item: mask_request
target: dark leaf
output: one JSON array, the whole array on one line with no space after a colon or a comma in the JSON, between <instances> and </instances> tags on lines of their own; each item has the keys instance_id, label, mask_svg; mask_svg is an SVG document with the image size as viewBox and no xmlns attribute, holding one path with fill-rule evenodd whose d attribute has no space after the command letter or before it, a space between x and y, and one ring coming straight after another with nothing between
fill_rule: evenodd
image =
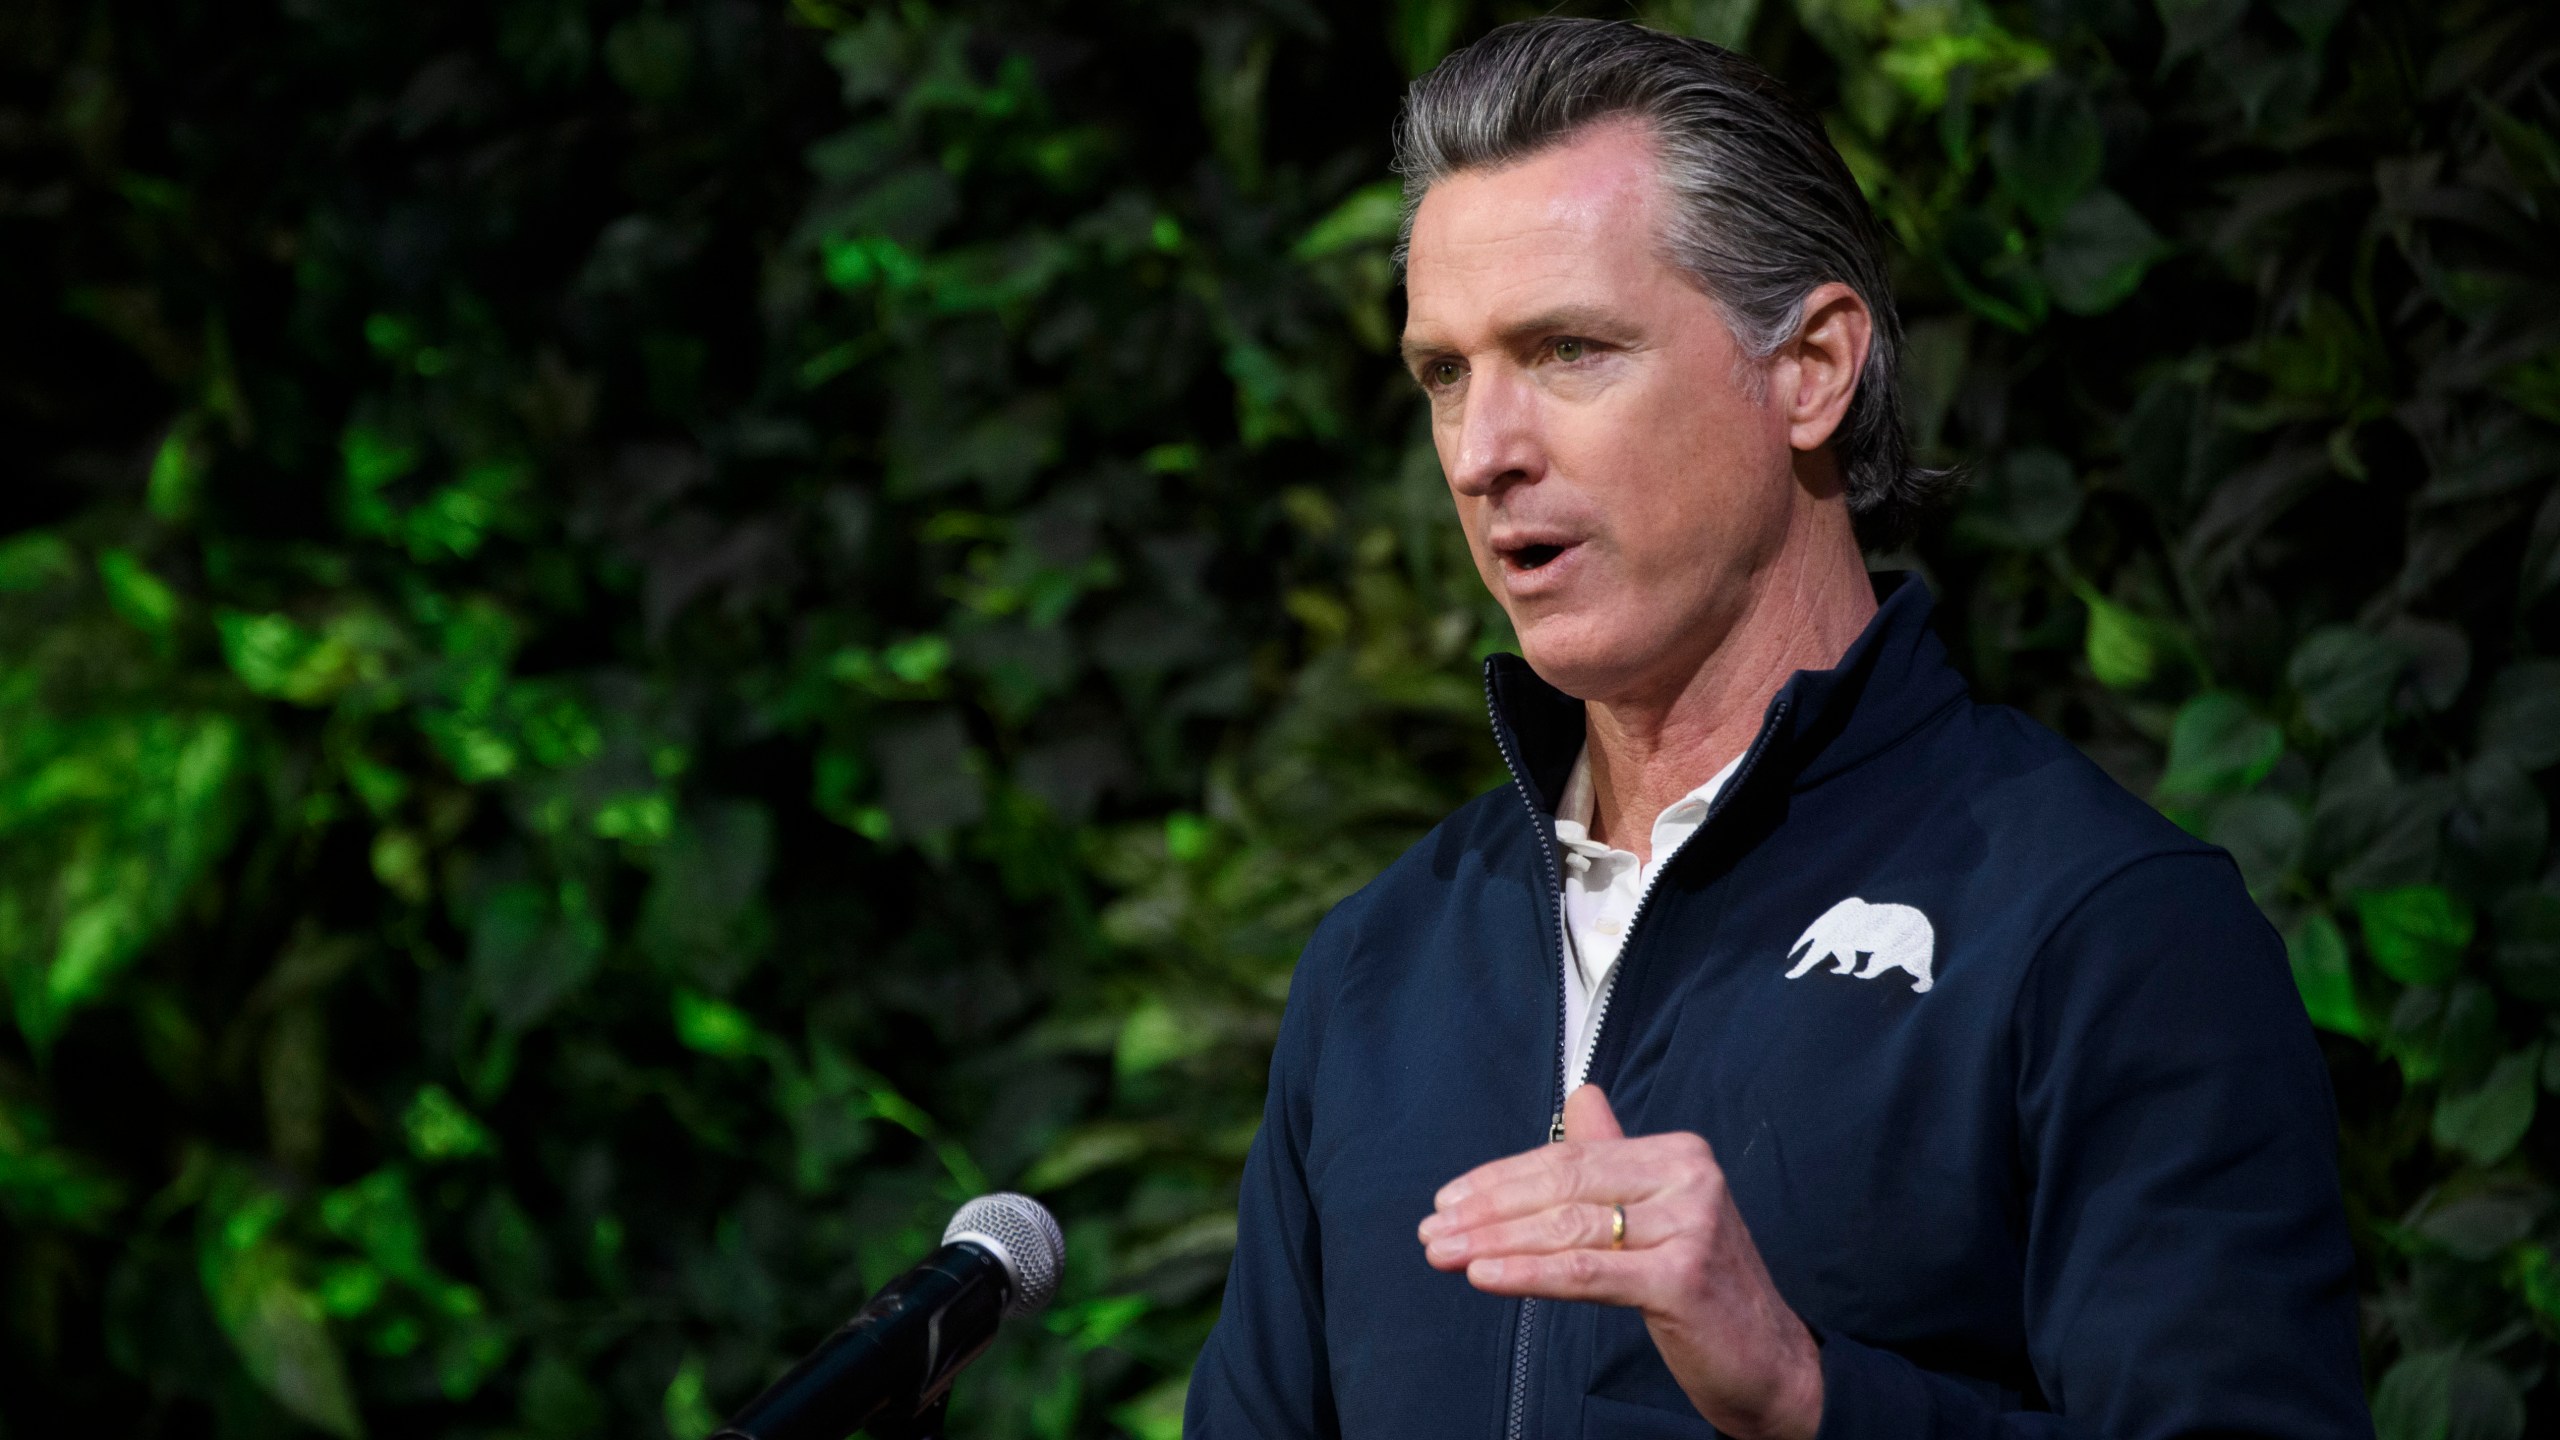
<instances>
[{"instance_id":1,"label":"dark leaf","mask_svg":"<svg viewBox=\"0 0 2560 1440\"><path fill-rule=\"evenodd\" d=\"M2299 696L2304 719L2316 730L2333 737L2357 734L2379 723L2386 711L2393 691L2408 662L2398 647L2353 627L2332 626L2313 632L2295 651L2287 667L2287 679Z\"/></svg>"},{"instance_id":2,"label":"dark leaf","mask_svg":"<svg viewBox=\"0 0 2560 1440\"><path fill-rule=\"evenodd\" d=\"M939 836L976 821L985 813L985 797L973 753L958 718L947 711L938 712L882 730L874 745L882 784L882 802L900 835L911 837Z\"/></svg>"},{"instance_id":3,"label":"dark leaf","mask_svg":"<svg viewBox=\"0 0 2560 1440\"><path fill-rule=\"evenodd\" d=\"M2447 1093L2438 1100L2431 1131L2438 1145L2460 1152L2477 1165L2492 1166L2512 1152L2530 1127L2535 1112L2541 1054L2539 1046L2502 1056L2477 1088L2462 1094Z\"/></svg>"},{"instance_id":4,"label":"dark leaf","mask_svg":"<svg viewBox=\"0 0 2560 1440\"><path fill-rule=\"evenodd\" d=\"M1974 485L1956 522L1959 533L1978 543L1992 547L2027 550L2043 548L2067 535L2081 510L2082 491L2068 461L2054 451L2038 448L2014 452L1986 469Z\"/></svg>"},{"instance_id":5,"label":"dark leaf","mask_svg":"<svg viewBox=\"0 0 2560 1440\"><path fill-rule=\"evenodd\" d=\"M2253 894L2272 896L2288 877L2303 848L2306 824L2302 809L2292 801L2279 796L2262 793L2230 797L2211 806L2202 831L2205 839L2231 852Z\"/></svg>"},{"instance_id":6,"label":"dark leaf","mask_svg":"<svg viewBox=\"0 0 2560 1440\"><path fill-rule=\"evenodd\" d=\"M2548 1194L2518 1186L2479 1189L2433 1205L2417 1223L2418 1233L2464 1260L2479 1261L2491 1260L2529 1235L2542 1212L2548 1208Z\"/></svg>"},{"instance_id":7,"label":"dark leaf","mask_svg":"<svg viewBox=\"0 0 2560 1440\"><path fill-rule=\"evenodd\" d=\"M2104 143L2095 107L2081 90L2066 82L2051 78L2020 89L2004 106L1990 133L1990 153L2002 187L2041 225L2050 228L2096 183L2104 156Z\"/></svg>"},{"instance_id":8,"label":"dark leaf","mask_svg":"<svg viewBox=\"0 0 2560 1440\"><path fill-rule=\"evenodd\" d=\"M2502 752L2526 772L2537 772L2560 760L2560 660L2529 660L2510 665L2492 679L2479 721L2479 742L2483 750Z\"/></svg>"},{"instance_id":9,"label":"dark leaf","mask_svg":"<svg viewBox=\"0 0 2560 1440\"><path fill-rule=\"evenodd\" d=\"M2098 189L2070 204L2046 239L2040 270L2055 304L2076 315L2095 315L2114 308L2134 293L2148 269L2169 252L2168 243L2122 197L2110 190Z\"/></svg>"},{"instance_id":10,"label":"dark leaf","mask_svg":"<svg viewBox=\"0 0 2560 1440\"><path fill-rule=\"evenodd\" d=\"M2378 1440L2514 1440L2523 1433L2526 1411L2514 1379L2492 1362L2445 1351L2426 1351L2405 1356L2385 1375L2374 1400L2374 1419Z\"/></svg>"},{"instance_id":11,"label":"dark leaf","mask_svg":"<svg viewBox=\"0 0 2560 1440\"><path fill-rule=\"evenodd\" d=\"M2493 952L2497 974L2507 990L2521 998L2547 1007L2560 1008L2560 896L2541 889L2520 892L2501 902L2492 919L2496 941Z\"/></svg>"}]
</instances>

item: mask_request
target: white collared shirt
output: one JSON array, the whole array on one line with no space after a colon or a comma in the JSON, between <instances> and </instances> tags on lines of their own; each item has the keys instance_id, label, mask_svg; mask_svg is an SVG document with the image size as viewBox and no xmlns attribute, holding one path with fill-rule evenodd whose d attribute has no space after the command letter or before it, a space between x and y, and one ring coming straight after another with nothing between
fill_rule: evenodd
<instances>
[{"instance_id":1,"label":"white collared shirt","mask_svg":"<svg viewBox=\"0 0 2560 1440\"><path fill-rule=\"evenodd\" d=\"M1714 800L1740 763L1739 756L1701 785L1664 809L1652 824L1650 861L1642 861L1632 852L1593 841L1588 834L1595 807L1587 747L1573 766L1555 815L1555 830L1564 867L1562 917L1565 934L1563 969L1565 1090L1571 1091L1586 1075L1602 1009L1628 927L1655 875L1703 823Z\"/></svg>"}]
</instances>

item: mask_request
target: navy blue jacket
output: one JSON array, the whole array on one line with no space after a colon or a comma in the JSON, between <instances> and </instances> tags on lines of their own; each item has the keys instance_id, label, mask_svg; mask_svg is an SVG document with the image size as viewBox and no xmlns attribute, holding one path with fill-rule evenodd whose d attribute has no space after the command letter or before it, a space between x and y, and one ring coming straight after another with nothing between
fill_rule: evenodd
<instances>
[{"instance_id":1,"label":"navy blue jacket","mask_svg":"<svg viewBox=\"0 0 2560 1440\"><path fill-rule=\"evenodd\" d=\"M1822 1343L1825 1437L2366 1435L2350 1252L2334 1156L2334 1099L2282 950L2231 862L2124 791L2066 742L2010 709L1973 703L1930 627L1926 587L1885 578L1882 609L1836 669L1794 675L1699 833L1662 869L1629 934L1591 1070L1629 1134L1690 1130L1709 1141L1777 1287ZM1542 1144L1560 1110L1560 884L1550 816L1583 739L1582 707L1501 655L1486 671L1496 734L1518 784L1472 800L1326 918L1297 967L1272 1065L1266 1115L1243 1176L1239 1239L1221 1315L1190 1384L1186 1440L1709 1437L1632 1309L1491 1297L1427 1266L1415 1230L1440 1185L1474 1166Z\"/></svg>"}]
</instances>

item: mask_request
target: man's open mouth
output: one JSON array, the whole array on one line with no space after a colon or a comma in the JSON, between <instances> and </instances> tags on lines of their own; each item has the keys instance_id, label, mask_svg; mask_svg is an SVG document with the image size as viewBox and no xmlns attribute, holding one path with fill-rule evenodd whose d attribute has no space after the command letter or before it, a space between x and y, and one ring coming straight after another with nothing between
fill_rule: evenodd
<instances>
[{"instance_id":1,"label":"man's open mouth","mask_svg":"<svg viewBox=\"0 0 2560 1440\"><path fill-rule=\"evenodd\" d=\"M1523 546L1507 552L1506 557L1515 568L1522 570L1535 570L1544 566L1563 553L1565 546L1560 544L1541 543Z\"/></svg>"}]
</instances>

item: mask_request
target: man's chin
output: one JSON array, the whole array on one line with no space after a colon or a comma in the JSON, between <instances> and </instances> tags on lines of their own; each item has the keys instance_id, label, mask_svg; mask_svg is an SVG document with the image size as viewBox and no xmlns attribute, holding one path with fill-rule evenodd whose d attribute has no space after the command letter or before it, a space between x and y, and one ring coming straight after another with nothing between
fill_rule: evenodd
<instances>
[{"instance_id":1,"label":"man's chin","mask_svg":"<svg viewBox=\"0 0 2560 1440\"><path fill-rule=\"evenodd\" d=\"M1629 653L1630 646L1609 643L1613 637L1592 634L1587 627L1561 623L1565 617L1551 617L1520 632L1521 655L1540 678L1566 694L1587 701L1603 699L1623 692L1644 669L1640 658Z\"/></svg>"}]
</instances>

